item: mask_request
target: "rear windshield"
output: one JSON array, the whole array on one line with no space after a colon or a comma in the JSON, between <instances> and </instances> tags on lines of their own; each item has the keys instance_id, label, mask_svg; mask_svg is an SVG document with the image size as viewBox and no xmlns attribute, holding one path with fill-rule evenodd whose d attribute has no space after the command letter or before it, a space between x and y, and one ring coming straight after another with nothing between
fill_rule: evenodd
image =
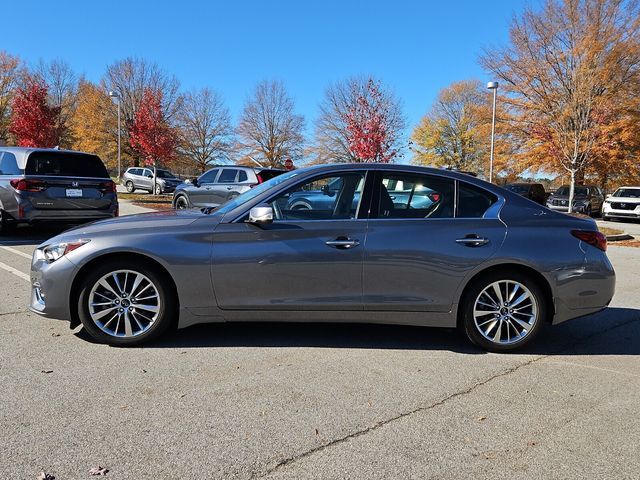
<instances>
[{"instance_id":1,"label":"rear windshield","mask_svg":"<svg viewBox=\"0 0 640 480\"><path fill-rule=\"evenodd\" d=\"M99 157L95 155L79 153L61 152L32 152L28 159L25 170L26 175L60 176L73 177L86 177L109 178L107 170Z\"/></svg>"},{"instance_id":2,"label":"rear windshield","mask_svg":"<svg viewBox=\"0 0 640 480\"><path fill-rule=\"evenodd\" d=\"M263 182L264 182L282 174L286 172L282 170L262 170L257 173L258 178Z\"/></svg>"}]
</instances>

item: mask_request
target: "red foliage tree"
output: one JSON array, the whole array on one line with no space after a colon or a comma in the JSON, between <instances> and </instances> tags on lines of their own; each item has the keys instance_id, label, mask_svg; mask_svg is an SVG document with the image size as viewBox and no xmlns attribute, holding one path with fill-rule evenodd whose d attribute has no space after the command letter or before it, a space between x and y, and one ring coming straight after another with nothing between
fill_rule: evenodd
<instances>
[{"instance_id":1,"label":"red foliage tree","mask_svg":"<svg viewBox=\"0 0 640 480\"><path fill-rule=\"evenodd\" d=\"M373 79L369 79L363 92L358 92L355 96L355 101L346 111L345 118L349 148L356 158L363 162L370 163L374 162L389 163L399 154L399 150L393 146L397 139L397 132L390 127L392 114L391 110L392 104L382 93L378 84Z\"/></svg>"},{"instance_id":2,"label":"red foliage tree","mask_svg":"<svg viewBox=\"0 0 640 480\"><path fill-rule=\"evenodd\" d=\"M156 165L160 160L167 161L173 157L177 142L175 133L169 125L163 112L162 105L162 93L156 90L146 89L143 94L140 104L135 114L133 123L129 129L130 142L131 146L142 158L146 165Z\"/></svg>"},{"instance_id":3,"label":"red foliage tree","mask_svg":"<svg viewBox=\"0 0 640 480\"><path fill-rule=\"evenodd\" d=\"M56 123L60 108L56 107L50 107L47 102L48 89L46 85L33 79L28 79L24 87L19 87L16 91L12 106L12 112L9 130L16 137L17 145L27 147L54 147L58 137Z\"/></svg>"}]
</instances>

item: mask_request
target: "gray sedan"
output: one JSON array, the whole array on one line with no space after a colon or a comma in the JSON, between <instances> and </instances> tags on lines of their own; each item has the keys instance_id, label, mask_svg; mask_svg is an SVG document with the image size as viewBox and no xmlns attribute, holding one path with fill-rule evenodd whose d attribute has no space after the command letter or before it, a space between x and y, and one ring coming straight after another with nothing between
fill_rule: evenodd
<instances>
[{"instance_id":1,"label":"gray sedan","mask_svg":"<svg viewBox=\"0 0 640 480\"><path fill-rule=\"evenodd\" d=\"M214 211L179 210L138 215L103 221L63 233L39 246L32 259L32 310L46 316L82 323L88 333L98 341L120 346L143 344L176 326L182 328L203 322L244 321L286 321L386 323L458 328L475 344L490 351L509 351L533 341L545 324L554 324L604 309L614 294L615 275L606 253L606 241L592 220L575 218L548 209L507 190L461 173L412 166L359 164L314 167L289 172L253 188ZM329 198L309 209L291 209L290 197L320 190ZM329 189L339 178L340 189ZM422 201L426 191L431 201Z\"/></svg>"}]
</instances>

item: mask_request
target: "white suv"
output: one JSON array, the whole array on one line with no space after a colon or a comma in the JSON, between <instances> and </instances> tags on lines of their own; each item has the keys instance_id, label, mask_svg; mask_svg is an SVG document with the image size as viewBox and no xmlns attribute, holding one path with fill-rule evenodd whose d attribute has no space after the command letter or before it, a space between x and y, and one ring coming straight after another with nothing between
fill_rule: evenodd
<instances>
[{"instance_id":1,"label":"white suv","mask_svg":"<svg viewBox=\"0 0 640 480\"><path fill-rule=\"evenodd\" d=\"M640 219L640 186L625 186L617 189L612 195L608 195L604 203L603 210L603 219L618 218L629 218Z\"/></svg>"}]
</instances>

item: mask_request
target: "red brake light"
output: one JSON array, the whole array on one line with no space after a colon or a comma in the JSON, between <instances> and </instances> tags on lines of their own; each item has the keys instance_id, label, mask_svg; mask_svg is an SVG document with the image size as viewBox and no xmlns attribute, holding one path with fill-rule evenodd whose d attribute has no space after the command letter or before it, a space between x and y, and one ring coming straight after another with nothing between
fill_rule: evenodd
<instances>
[{"instance_id":1,"label":"red brake light","mask_svg":"<svg viewBox=\"0 0 640 480\"><path fill-rule=\"evenodd\" d=\"M261 175L259 174L257 174L258 184L264 183L262 182L264 181Z\"/></svg>"},{"instance_id":2,"label":"red brake light","mask_svg":"<svg viewBox=\"0 0 640 480\"><path fill-rule=\"evenodd\" d=\"M18 191L35 192L40 192L46 190L47 186L44 182L36 180L14 179L10 180L10 184L14 189Z\"/></svg>"},{"instance_id":3,"label":"red brake light","mask_svg":"<svg viewBox=\"0 0 640 480\"><path fill-rule=\"evenodd\" d=\"M573 236L605 252L607 248L607 241L605 235L598 231L571 230L571 233Z\"/></svg>"},{"instance_id":4,"label":"red brake light","mask_svg":"<svg viewBox=\"0 0 640 480\"><path fill-rule=\"evenodd\" d=\"M116 184L112 181L108 181L110 182L105 182L100 184L100 191L104 193L116 193Z\"/></svg>"}]
</instances>

